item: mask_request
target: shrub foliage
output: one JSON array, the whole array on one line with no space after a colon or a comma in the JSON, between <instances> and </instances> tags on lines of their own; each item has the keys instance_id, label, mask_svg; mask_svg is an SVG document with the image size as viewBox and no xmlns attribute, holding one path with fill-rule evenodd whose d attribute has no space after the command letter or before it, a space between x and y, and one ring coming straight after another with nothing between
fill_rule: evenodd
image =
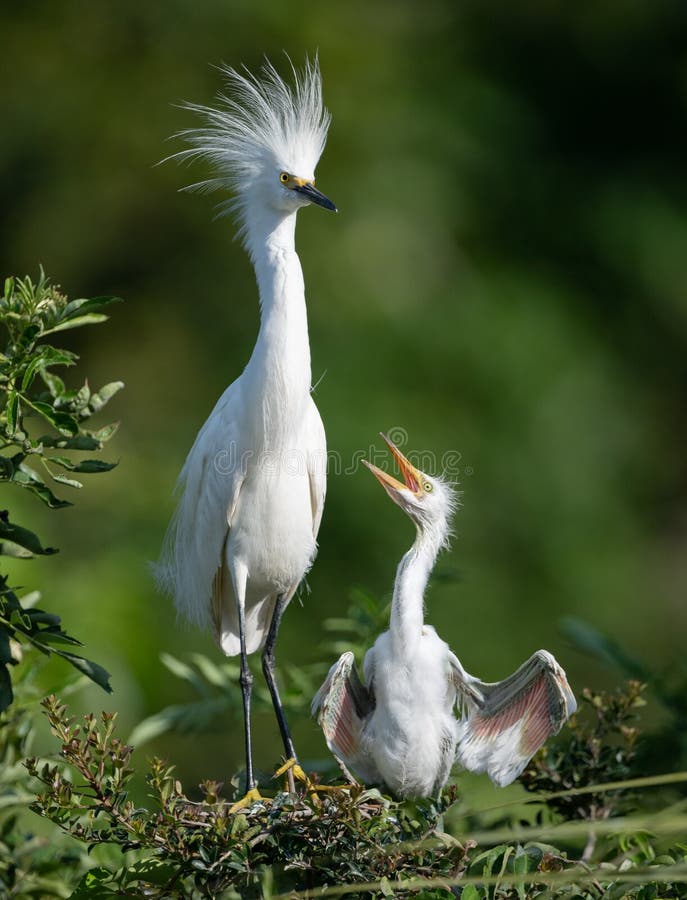
<instances>
[{"instance_id":1,"label":"shrub foliage","mask_svg":"<svg viewBox=\"0 0 687 900\"><path fill-rule=\"evenodd\" d=\"M53 510L73 505L53 492L59 488L79 489L83 485L75 476L109 471L117 464L93 457L83 458L82 453L99 452L116 431L117 423L90 429L90 421L124 385L114 381L93 392L86 379L79 388L69 388L55 370L76 365L77 354L55 345L55 337L71 329L107 320L101 310L118 298L109 297L69 300L57 287L50 284L42 271L37 283L28 278L7 278L0 302L0 324L5 334L4 352L0 352L0 480L28 492ZM62 628L59 616L34 606L41 596L35 592L22 596L9 585L7 576L0 573L0 711L6 709L14 699L9 669L21 659L21 644L30 645L45 654L62 657L108 691L109 675L101 666L67 649L81 643ZM16 522L6 509L0 510L0 555L24 559L57 552L55 548L46 546L32 530Z\"/></svg>"},{"instance_id":2,"label":"shrub foliage","mask_svg":"<svg viewBox=\"0 0 687 900\"><path fill-rule=\"evenodd\" d=\"M677 839L687 826L687 817L636 819L630 786L649 786L653 780L609 781L609 776L628 775L639 729L634 721L642 686L633 682L613 694L585 693L586 709L572 724L571 733L536 757L523 780L530 791L537 791L538 824L518 826L513 814L487 826L478 812L462 810L456 786L449 787L438 800L396 801L362 785L348 785L333 791L315 791L303 785L296 795L283 792L246 810L233 810L219 783L206 782L192 799L166 763L154 759L148 775L149 803L137 806L130 797L133 749L116 737L114 716L106 714L76 722L56 697L42 701L53 732L59 740L61 763L28 759L28 773L43 785L31 808L89 848L112 844L123 853L119 866L97 866L84 873L73 896L223 897L394 896L452 897L457 890L465 900L554 896L666 898L687 896L687 848ZM588 754L602 736L616 735L615 749L599 753L596 767L589 767ZM578 848L592 833L602 839L596 853L581 857ZM568 790L548 790L566 784L576 785Z\"/></svg>"}]
</instances>

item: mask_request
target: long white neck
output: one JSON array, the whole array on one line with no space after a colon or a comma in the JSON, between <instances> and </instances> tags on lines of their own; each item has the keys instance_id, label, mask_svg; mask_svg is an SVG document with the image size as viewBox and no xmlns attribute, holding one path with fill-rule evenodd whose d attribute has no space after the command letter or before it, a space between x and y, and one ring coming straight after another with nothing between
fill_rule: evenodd
<instances>
[{"instance_id":1,"label":"long white neck","mask_svg":"<svg viewBox=\"0 0 687 900\"><path fill-rule=\"evenodd\" d=\"M424 594L438 554L443 544L443 535L437 532L418 528L416 539L412 546L402 558L398 566L393 594L390 622L390 629L394 651L400 654L407 654L420 640L424 623Z\"/></svg>"},{"instance_id":2,"label":"long white neck","mask_svg":"<svg viewBox=\"0 0 687 900\"><path fill-rule=\"evenodd\" d=\"M295 246L296 212L286 215L274 211L264 210L247 219L246 242L255 270L259 290L261 321L258 338L246 370L248 391L267 445L277 445L289 441L300 424L311 386L311 368L303 274Z\"/></svg>"}]
</instances>

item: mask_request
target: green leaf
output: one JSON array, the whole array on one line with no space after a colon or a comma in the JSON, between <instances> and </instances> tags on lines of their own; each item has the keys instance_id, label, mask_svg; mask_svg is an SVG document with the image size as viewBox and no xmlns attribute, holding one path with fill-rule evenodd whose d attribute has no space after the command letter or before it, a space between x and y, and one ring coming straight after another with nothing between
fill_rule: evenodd
<instances>
[{"instance_id":1,"label":"green leaf","mask_svg":"<svg viewBox=\"0 0 687 900\"><path fill-rule=\"evenodd\" d=\"M57 482L74 488L81 489L84 485L77 480L59 473L54 473L49 467L45 458L41 458L41 462L52 479Z\"/></svg>"},{"instance_id":2,"label":"green leaf","mask_svg":"<svg viewBox=\"0 0 687 900\"><path fill-rule=\"evenodd\" d=\"M135 726L128 739L128 743L138 747L166 733L173 732L185 734L190 733L211 733L218 730L218 724L230 706L228 699L224 695L195 701L185 704L171 705L144 719Z\"/></svg>"},{"instance_id":3,"label":"green leaf","mask_svg":"<svg viewBox=\"0 0 687 900\"><path fill-rule=\"evenodd\" d=\"M224 688L227 683L227 674L212 660L200 653L193 653L191 657L198 670L205 680L214 686L220 688Z\"/></svg>"},{"instance_id":4,"label":"green leaf","mask_svg":"<svg viewBox=\"0 0 687 900\"><path fill-rule=\"evenodd\" d=\"M513 872L518 875L523 875L528 872L530 861L530 857L521 846L518 846L513 861ZM526 900L526 895L524 885L520 883L516 885L516 890L518 894L519 900Z\"/></svg>"},{"instance_id":5,"label":"green leaf","mask_svg":"<svg viewBox=\"0 0 687 900\"><path fill-rule=\"evenodd\" d=\"M77 464L71 460L67 457L59 456L46 456L47 461L56 464L69 471L73 471Z\"/></svg>"},{"instance_id":6,"label":"green leaf","mask_svg":"<svg viewBox=\"0 0 687 900\"><path fill-rule=\"evenodd\" d=\"M178 871L178 866L172 863L163 861L153 858L142 859L127 866L125 870L126 884L135 883L141 881L158 885L166 886Z\"/></svg>"},{"instance_id":7,"label":"green leaf","mask_svg":"<svg viewBox=\"0 0 687 900\"><path fill-rule=\"evenodd\" d=\"M42 596L40 591L35 590L23 595L20 599L21 607L26 611L35 608L37 602L39 602Z\"/></svg>"},{"instance_id":8,"label":"green leaf","mask_svg":"<svg viewBox=\"0 0 687 900\"><path fill-rule=\"evenodd\" d=\"M63 449L87 451L97 450L101 449L101 442L91 435L85 434L80 434L72 438L60 438L50 435L42 436L38 441L45 446L58 449Z\"/></svg>"},{"instance_id":9,"label":"green leaf","mask_svg":"<svg viewBox=\"0 0 687 900\"><path fill-rule=\"evenodd\" d=\"M42 649L49 649L48 645L54 643L61 643L73 646L82 646L82 642L67 633L61 626L61 620L59 616L37 608L28 609L24 608L22 612L22 630L28 638Z\"/></svg>"},{"instance_id":10,"label":"green leaf","mask_svg":"<svg viewBox=\"0 0 687 900\"><path fill-rule=\"evenodd\" d=\"M176 713L178 708L174 706L163 710L155 714L144 719L137 724L129 736L127 742L134 747L138 747L162 735L174 730L178 720Z\"/></svg>"},{"instance_id":11,"label":"green leaf","mask_svg":"<svg viewBox=\"0 0 687 900\"><path fill-rule=\"evenodd\" d=\"M44 345L39 349L43 357L46 367L57 365L71 366L75 364L78 359L77 354L71 351L65 349L52 347L51 345Z\"/></svg>"},{"instance_id":12,"label":"green leaf","mask_svg":"<svg viewBox=\"0 0 687 900\"><path fill-rule=\"evenodd\" d=\"M4 712L9 707L13 701L13 695L11 679L7 665L0 665L0 712Z\"/></svg>"},{"instance_id":13,"label":"green leaf","mask_svg":"<svg viewBox=\"0 0 687 900\"><path fill-rule=\"evenodd\" d=\"M61 620L59 616L37 608L31 608L26 611L29 620L37 625L47 625L51 627L56 627L60 626ZM81 643L70 637L69 640L78 643Z\"/></svg>"},{"instance_id":14,"label":"green leaf","mask_svg":"<svg viewBox=\"0 0 687 900\"><path fill-rule=\"evenodd\" d=\"M15 662L12 656L10 644L10 635L5 626L0 625L0 665L14 664Z\"/></svg>"},{"instance_id":15,"label":"green leaf","mask_svg":"<svg viewBox=\"0 0 687 900\"><path fill-rule=\"evenodd\" d=\"M58 457L50 456L48 460L70 471L81 473L90 474L109 471L116 467L119 463L112 463L101 460L91 459L75 462L65 457Z\"/></svg>"},{"instance_id":16,"label":"green leaf","mask_svg":"<svg viewBox=\"0 0 687 900\"><path fill-rule=\"evenodd\" d=\"M24 347L28 347L32 345L36 337L40 331L40 324L31 323L25 328L21 334L20 340ZM19 319L23 319L23 316L18 316Z\"/></svg>"},{"instance_id":17,"label":"green leaf","mask_svg":"<svg viewBox=\"0 0 687 900\"><path fill-rule=\"evenodd\" d=\"M110 898L122 895L115 883L114 887L108 887L107 884L112 884L113 873L105 867L100 866L89 870L82 878L70 896L70 900L104 900L104 898Z\"/></svg>"},{"instance_id":18,"label":"green leaf","mask_svg":"<svg viewBox=\"0 0 687 900\"><path fill-rule=\"evenodd\" d=\"M42 332L42 336L87 325L100 323L107 320L108 316L98 313L90 313L85 315L72 318L66 321L62 321L53 327Z\"/></svg>"},{"instance_id":19,"label":"green leaf","mask_svg":"<svg viewBox=\"0 0 687 900\"><path fill-rule=\"evenodd\" d=\"M51 555L58 551L54 548L48 547L44 548L41 543L39 538L32 532L20 526L15 525L10 522L0 514L0 541L8 541L15 545L28 551L25 555L30 557L34 555ZM9 555L16 555L6 552L5 544L0 544L0 554Z\"/></svg>"},{"instance_id":20,"label":"green leaf","mask_svg":"<svg viewBox=\"0 0 687 900\"><path fill-rule=\"evenodd\" d=\"M379 884L379 888L382 894L386 897L394 897L394 891L387 877L381 877Z\"/></svg>"},{"instance_id":21,"label":"green leaf","mask_svg":"<svg viewBox=\"0 0 687 900\"><path fill-rule=\"evenodd\" d=\"M0 555L12 558L21 559L25 559L32 558L33 554L20 546L10 543L4 543L0 542Z\"/></svg>"},{"instance_id":22,"label":"green leaf","mask_svg":"<svg viewBox=\"0 0 687 900\"><path fill-rule=\"evenodd\" d=\"M476 856L471 862L471 869L476 867L478 863L483 863L481 874L487 877L491 876L493 867L497 859L504 851L508 846L503 844L484 851Z\"/></svg>"},{"instance_id":23,"label":"green leaf","mask_svg":"<svg viewBox=\"0 0 687 900\"><path fill-rule=\"evenodd\" d=\"M110 471L119 465L117 462L108 462L103 460L87 459L79 462L76 466L73 471L86 474L92 474Z\"/></svg>"},{"instance_id":24,"label":"green leaf","mask_svg":"<svg viewBox=\"0 0 687 900\"><path fill-rule=\"evenodd\" d=\"M116 422L104 427L97 431L92 433L92 437L101 442L106 442L111 439L118 429L119 427L119 422Z\"/></svg>"},{"instance_id":25,"label":"green leaf","mask_svg":"<svg viewBox=\"0 0 687 900\"><path fill-rule=\"evenodd\" d=\"M39 357L35 357L27 367L24 373L21 384L21 390L24 391L30 386L39 368L44 365L43 360Z\"/></svg>"},{"instance_id":26,"label":"green leaf","mask_svg":"<svg viewBox=\"0 0 687 900\"><path fill-rule=\"evenodd\" d=\"M90 388L87 379L83 386L78 391L71 405L74 410L79 411L83 410L89 402L91 395Z\"/></svg>"},{"instance_id":27,"label":"green leaf","mask_svg":"<svg viewBox=\"0 0 687 900\"><path fill-rule=\"evenodd\" d=\"M43 369L40 373L42 378L49 390L53 398L59 398L65 391L65 382L58 376Z\"/></svg>"},{"instance_id":28,"label":"green leaf","mask_svg":"<svg viewBox=\"0 0 687 900\"><path fill-rule=\"evenodd\" d=\"M463 887L461 894L461 900L481 900L481 896L479 891L476 886L470 884Z\"/></svg>"},{"instance_id":29,"label":"green leaf","mask_svg":"<svg viewBox=\"0 0 687 900\"><path fill-rule=\"evenodd\" d=\"M57 474L51 473L53 480L57 482L73 488L79 489L83 488L83 484L77 480L73 479L61 474Z\"/></svg>"},{"instance_id":30,"label":"green leaf","mask_svg":"<svg viewBox=\"0 0 687 900\"><path fill-rule=\"evenodd\" d=\"M29 388L38 372L52 365L73 365L77 358L75 354L69 351L58 349L47 345L40 348L25 370L22 380L21 390L25 391Z\"/></svg>"},{"instance_id":31,"label":"green leaf","mask_svg":"<svg viewBox=\"0 0 687 900\"><path fill-rule=\"evenodd\" d=\"M73 404L76 399L78 391L72 389L68 389L63 392L60 397L55 399L54 406L55 409L61 409L68 408Z\"/></svg>"},{"instance_id":32,"label":"green leaf","mask_svg":"<svg viewBox=\"0 0 687 900\"><path fill-rule=\"evenodd\" d=\"M105 385L96 393L91 396L89 406L93 413L99 412L113 396L117 393L124 387L124 383L120 381L116 381Z\"/></svg>"},{"instance_id":33,"label":"green leaf","mask_svg":"<svg viewBox=\"0 0 687 900\"><path fill-rule=\"evenodd\" d=\"M497 889L506 871L507 866L509 858L513 855L515 851L512 846L506 846L503 854L503 858L497 881L496 882L495 886Z\"/></svg>"},{"instance_id":34,"label":"green leaf","mask_svg":"<svg viewBox=\"0 0 687 900\"><path fill-rule=\"evenodd\" d=\"M78 314L81 315L99 310L110 304L122 302L122 298L114 296L99 296L94 298L76 299L71 301L66 305L61 319L71 318Z\"/></svg>"},{"instance_id":35,"label":"green leaf","mask_svg":"<svg viewBox=\"0 0 687 900\"><path fill-rule=\"evenodd\" d=\"M19 407L19 395L15 392L11 392L8 397L6 408L7 427L8 433L13 434L16 430Z\"/></svg>"},{"instance_id":36,"label":"green leaf","mask_svg":"<svg viewBox=\"0 0 687 900\"><path fill-rule=\"evenodd\" d=\"M108 693L112 693L112 688L109 682L111 677L110 673L97 663L67 651L54 648L49 648L53 653L63 658L69 662L77 669L86 675Z\"/></svg>"},{"instance_id":37,"label":"green leaf","mask_svg":"<svg viewBox=\"0 0 687 900\"><path fill-rule=\"evenodd\" d=\"M71 414L56 410L50 404L34 400L28 400L30 406L59 431L62 435L73 437L77 435L79 431L79 427L77 422Z\"/></svg>"},{"instance_id":38,"label":"green leaf","mask_svg":"<svg viewBox=\"0 0 687 900\"><path fill-rule=\"evenodd\" d=\"M38 629L35 633L36 640L39 640L43 648L48 648L54 652L55 648L49 645L56 643L66 644L70 646L77 647L84 646L82 642L68 634L60 628L51 628Z\"/></svg>"},{"instance_id":39,"label":"green leaf","mask_svg":"<svg viewBox=\"0 0 687 900\"><path fill-rule=\"evenodd\" d=\"M176 658L170 654L162 653L160 656L161 661L169 671L177 677L190 683L203 695L207 695L207 685L203 679L193 667Z\"/></svg>"},{"instance_id":40,"label":"green leaf","mask_svg":"<svg viewBox=\"0 0 687 900\"><path fill-rule=\"evenodd\" d=\"M23 463L15 470L11 483L15 483L35 494L50 508L54 509L67 507L72 505L70 502L61 500L54 495L33 469Z\"/></svg>"}]
</instances>

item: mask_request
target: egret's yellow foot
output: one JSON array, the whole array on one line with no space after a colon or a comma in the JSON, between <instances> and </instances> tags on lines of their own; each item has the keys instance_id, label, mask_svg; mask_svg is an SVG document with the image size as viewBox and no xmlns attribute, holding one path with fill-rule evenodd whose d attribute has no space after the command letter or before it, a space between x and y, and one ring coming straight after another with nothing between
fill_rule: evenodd
<instances>
[{"instance_id":1,"label":"egret's yellow foot","mask_svg":"<svg viewBox=\"0 0 687 900\"><path fill-rule=\"evenodd\" d=\"M295 757L290 757L283 765L278 768L273 777L277 779L286 773L287 781L285 788L289 793L294 793L295 789L295 784L294 777L306 783L308 779Z\"/></svg>"},{"instance_id":2,"label":"egret's yellow foot","mask_svg":"<svg viewBox=\"0 0 687 900\"><path fill-rule=\"evenodd\" d=\"M347 791L352 789L357 786L349 783L338 785L333 785L315 784L308 780L309 790L319 792L334 792Z\"/></svg>"},{"instance_id":3,"label":"egret's yellow foot","mask_svg":"<svg viewBox=\"0 0 687 900\"><path fill-rule=\"evenodd\" d=\"M269 798L262 797L257 788L252 788L239 800L230 807L229 812L232 813L238 812L239 810L248 808L254 803L259 802L268 803L270 802Z\"/></svg>"},{"instance_id":4,"label":"egret's yellow foot","mask_svg":"<svg viewBox=\"0 0 687 900\"><path fill-rule=\"evenodd\" d=\"M295 758L289 758L275 773L274 778L278 778L286 773L288 778L290 775L288 788L292 793L295 785L291 783L294 778L302 782L305 786L307 790L312 796L318 792L345 790L351 789L354 785L343 785L339 786L321 785L315 783L311 781Z\"/></svg>"},{"instance_id":5,"label":"egret's yellow foot","mask_svg":"<svg viewBox=\"0 0 687 900\"><path fill-rule=\"evenodd\" d=\"M308 779L305 773L295 757L292 757L285 761L274 774L273 778L278 778L290 772L294 778L307 783Z\"/></svg>"}]
</instances>

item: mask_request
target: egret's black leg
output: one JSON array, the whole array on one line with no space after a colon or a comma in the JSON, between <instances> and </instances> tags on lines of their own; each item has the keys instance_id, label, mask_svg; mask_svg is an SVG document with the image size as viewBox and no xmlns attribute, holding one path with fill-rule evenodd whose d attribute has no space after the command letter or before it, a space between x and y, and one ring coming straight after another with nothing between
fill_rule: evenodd
<instances>
[{"instance_id":1,"label":"egret's black leg","mask_svg":"<svg viewBox=\"0 0 687 900\"><path fill-rule=\"evenodd\" d=\"M243 701L245 737L246 773L246 792L252 791L256 786L253 770L252 748L250 714L252 688L254 679L250 669L246 650L245 631L245 611L242 603L238 603L238 612L241 664L240 679Z\"/></svg>"},{"instance_id":2,"label":"egret's black leg","mask_svg":"<svg viewBox=\"0 0 687 900\"><path fill-rule=\"evenodd\" d=\"M277 597L274 611L262 655L262 667L264 675L272 700L286 754L287 759L296 759L296 754L274 676L274 668L275 664L274 649L281 620L287 604L286 596L282 594Z\"/></svg>"}]
</instances>

